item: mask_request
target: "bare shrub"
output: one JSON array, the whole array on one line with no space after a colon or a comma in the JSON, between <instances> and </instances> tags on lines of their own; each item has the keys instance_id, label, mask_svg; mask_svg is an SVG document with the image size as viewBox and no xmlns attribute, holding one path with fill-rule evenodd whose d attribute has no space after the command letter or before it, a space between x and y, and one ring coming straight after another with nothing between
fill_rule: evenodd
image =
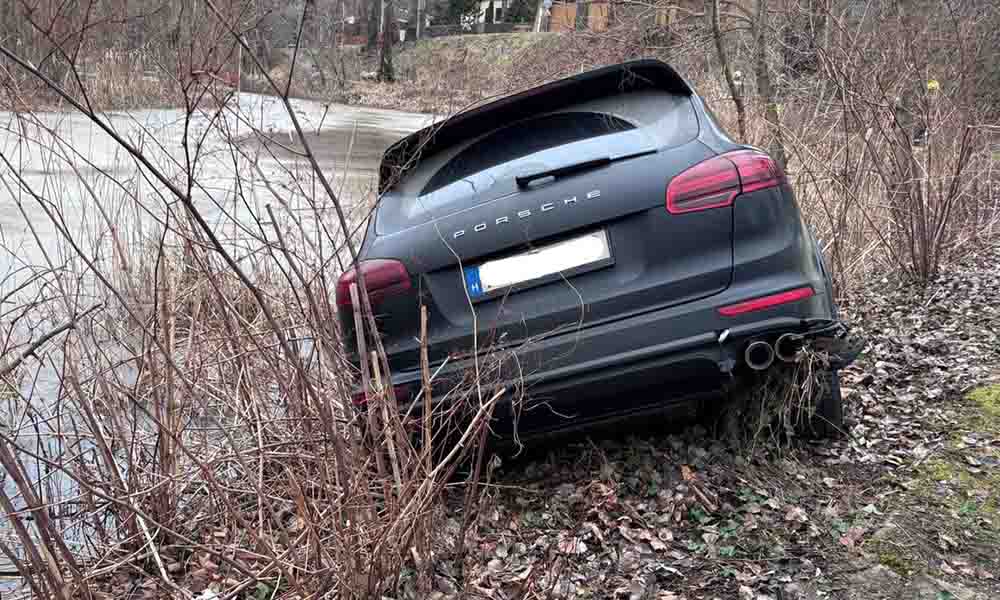
<instances>
[{"instance_id":1,"label":"bare shrub","mask_svg":"<svg viewBox=\"0 0 1000 600\"><path fill-rule=\"evenodd\" d=\"M920 14L896 12L885 6L857 24L831 13L825 16L835 31L818 57L823 71L820 103L814 112L817 121L828 123L830 150L809 171L822 171L828 181L860 199L833 193L840 203L857 206L875 226L869 230L891 262L921 281L934 276L960 230L971 224L956 222L956 208L968 202L977 202L969 193L981 175L985 148L980 131L986 111L973 100L984 79L973 68L981 48L975 40L980 29L990 22L974 12L954 13L944 4L929 3ZM835 207L829 210L836 223L844 224L847 210ZM801 134L795 138L805 141L797 153L811 150Z\"/></svg>"},{"instance_id":2,"label":"bare shrub","mask_svg":"<svg viewBox=\"0 0 1000 600\"><path fill-rule=\"evenodd\" d=\"M731 390L729 401L722 406L718 421L721 431L736 448L750 456L763 452L781 452L802 438L812 435L824 425L820 421L819 407L823 397L834 392L834 381L830 372L833 357L823 348L806 343L797 353L795 362L778 362L770 368L739 384Z\"/></svg>"},{"instance_id":3,"label":"bare shrub","mask_svg":"<svg viewBox=\"0 0 1000 600\"><path fill-rule=\"evenodd\" d=\"M376 597L410 585L427 590L435 557L462 554L484 492L465 481L463 522L443 536L446 486L464 459L472 458L471 480L480 475L483 426L501 397L494 380L503 356L493 355L449 391L434 419L399 415L371 307L357 300L361 371L343 356L331 293L336 276L356 260L357 224L370 208L372 192L350 207L308 143L310 128L289 96L299 93L293 73L305 73L307 93L446 112L555 78L631 58L659 57L675 65L715 107L721 123L760 147L782 146L806 218L823 245L841 289L893 270L930 278L954 250L992 232L1000 215L992 176L998 160L986 144L989 107L978 70L988 45L975 45L996 15L980 5L959 14L939 2L922 18L878 12L860 23L839 9L816 13L815 3L788 4L762 20L745 11L719 15L718 29L732 69L750 74L764 64L776 89L765 93L755 77L743 77L744 127L739 128L733 88L720 67L708 15L665 3L635 4L615 14L609 31L436 41L398 62L403 84L352 87L348 68L333 55L317 55L318 74L293 61L277 68L242 37L257 17L246 4L201 0L175 24L182 41L140 54L81 43L92 25L82 13L65 14L58 31L41 22L22 24L16 35L36 42L27 53L0 38L6 99L23 114L5 117L0 187L39 251L5 250L12 268L0 296L1 397L6 427L0 429L1 507L12 518L0 547L37 597L191 596L210 589L225 597ZM783 438L812 413L817 365L808 356L763 390L752 439ZM293 134L273 134L251 109L238 106L220 79L241 52L260 90L273 94ZM175 129L96 112L99 107L154 105L164 97L177 104ZM109 138L111 159L92 161L63 126L86 122L83 134ZM40 103L73 110L73 118L30 113ZM434 405L432 374L425 368L421 406ZM73 203L83 200L90 209L73 213ZM273 161L282 151L300 161ZM156 81L137 78L153 67ZM86 77L89 64L104 76Z\"/></svg>"},{"instance_id":4,"label":"bare shrub","mask_svg":"<svg viewBox=\"0 0 1000 600\"><path fill-rule=\"evenodd\" d=\"M144 50L128 51L110 48L98 56L89 66L87 88L94 107L101 109L119 109L155 108L162 106L178 106L182 103L178 94L174 93L175 87L171 81L164 81L162 73Z\"/></svg>"},{"instance_id":5,"label":"bare shrub","mask_svg":"<svg viewBox=\"0 0 1000 600\"><path fill-rule=\"evenodd\" d=\"M275 141L253 113L226 97L177 79L174 89L186 99L166 124L97 113L92 88L76 95L0 42L0 53L75 110L73 118L27 112L10 118L0 154L2 192L18 207L34 251L27 255L11 247L4 259L24 269L4 298L4 357L24 355L17 364L2 363L6 390L0 448L4 476L0 507L11 518L0 551L17 569L31 593L38 598L195 596L208 589L221 596L370 598L413 584L427 592L435 556L463 553L464 537L476 524L468 520L455 540L442 541L445 489L464 460L473 459L472 478L478 475L484 428L503 393L490 378L492 357L437 399L428 369L421 398L427 417L417 421L400 414L362 280L355 304L360 343L370 339L358 372L342 354L332 292L337 275L356 260L356 219L310 148L301 110L273 80L268 82L308 164L265 160ZM105 144L106 152L91 156L76 130ZM225 15L207 2L216 23L225 23ZM479 491L470 486L467 503L480 502ZM363 382L362 407L353 392ZM221 31L234 37L237 29L226 24Z\"/></svg>"},{"instance_id":6,"label":"bare shrub","mask_svg":"<svg viewBox=\"0 0 1000 600\"><path fill-rule=\"evenodd\" d=\"M34 593L42 598L105 591L117 597L136 576L155 594L184 595L206 589L227 593L260 586L301 595L331 590L343 597L368 597L395 589L402 566L426 568L439 548L431 533L443 517L439 497L461 459L475 446L494 399L469 404L476 385L450 391L450 410L475 405L471 420L452 423L461 435L444 455L431 456L408 432L377 363L369 363L367 412L355 412L350 392L353 381L326 326L307 314L322 308L294 299L285 283L254 283L275 305L288 304L272 317L299 350L291 356L281 354L274 330L234 278L208 254L194 251L183 264L165 243L144 258L159 276L146 288L140 268L130 282L133 293L152 292L147 299L106 290L105 309L80 321L63 346L65 398L56 405L13 399L14 414L25 415L18 428L0 434L0 459L15 482L15 495L2 494L26 560L17 565ZM75 490L66 498L64 485L36 494L40 474L31 464ZM31 428L55 438L44 454L32 450ZM47 521L39 516L54 509L65 516ZM61 548L63 538L86 543ZM51 423L71 424L68 429L53 429ZM367 419L368 428L359 429L358 418Z\"/></svg>"}]
</instances>

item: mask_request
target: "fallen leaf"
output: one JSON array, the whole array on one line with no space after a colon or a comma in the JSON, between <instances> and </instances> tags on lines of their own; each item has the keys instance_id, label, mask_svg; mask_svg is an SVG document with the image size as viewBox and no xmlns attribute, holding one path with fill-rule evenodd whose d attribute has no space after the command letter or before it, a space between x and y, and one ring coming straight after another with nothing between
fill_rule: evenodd
<instances>
[{"instance_id":1,"label":"fallen leaf","mask_svg":"<svg viewBox=\"0 0 1000 600\"><path fill-rule=\"evenodd\" d=\"M630 590L629 600L641 600L647 597L647 582L642 579L635 579L630 583L629 592Z\"/></svg>"},{"instance_id":2,"label":"fallen leaf","mask_svg":"<svg viewBox=\"0 0 1000 600\"><path fill-rule=\"evenodd\" d=\"M957 542L952 538L942 533L939 533L939 537L940 545L943 550L949 550L949 548L957 548L958 546Z\"/></svg>"},{"instance_id":3,"label":"fallen leaf","mask_svg":"<svg viewBox=\"0 0 1000 600\"><path fill-rule=\"evenodd\" d=\"M212 575L209 571L203 568L199 568L190 573L190 577L195 580L203 580L210 579Z\"/></svg>"},{"instance_id":4,"label":"fallen leaf","mask_svg":"<svg viewBox=\"0 0 1000 600\"><path fill-rule=\"evenodd\" d=\"M584 522L584 528L591 532L598 541L602 544L606 543L605 542L603 534L599 527L593 522Z\"/></svg>"},{"instance_id":5,"label":"fallen leaf","mask_svg":"<svg viewBox=\"0 0 1000 600\"><path fill-rule=\"evenodd\" d=\"M619 525L618 528L619 533L627 540L633 544L639 542L638 532L624 525Z\"/></svg>"},{"instance_id":6,"label":"fallen leaf","mask_svg":"<svg viewBox=\"0 0 1000 600\"><path fill-rule=\"evenodd\" d=\"M841 544L848 548L853 549L867 531L867 528L855 526L850 528L839 540Z\"/></svg>"},{"instance_id":7,"label":"fallen leaf","mask_svg":"<svg viewBox=\"0 0 1000 600\"><path fill-rule=\"evenodd\" d=\"M786 521L793 522L805 523L808 521L808 517L805 511L801 507L795 506L790 506L784 517Z\"/></svg>"},{"instance_id":8,"label":"fallen leaf","mask_svg":"<svg viewBox=\"0 0 1000 600\"><path fill-rule=\"evenodd\" d=\"M682 477L684 481L692 481L695 477L694 473L691 468L687 465L681 465Z\"/></svg>"},{"instance_id":9,"label":"fallen leaf","mask_svg":"<svg viewBox=\"0 0 1000 600\"><path fill-rule=\"evenodd\" d=\"M565 554L576 555L582 554L587 552L587 546L583 541L576 537L570 537L560 541L558 545L559 551Z\"/></svg>"}]
</instances>

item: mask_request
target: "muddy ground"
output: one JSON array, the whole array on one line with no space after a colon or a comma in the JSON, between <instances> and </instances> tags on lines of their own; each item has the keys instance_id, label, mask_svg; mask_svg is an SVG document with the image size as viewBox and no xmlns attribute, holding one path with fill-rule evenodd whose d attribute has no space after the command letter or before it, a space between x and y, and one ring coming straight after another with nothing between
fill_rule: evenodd
<instances>
[{"instance_id":1,"label":"muddy ground","mask_svg":"<svg viewBox=\"0 0 1000 600\"><path fill-rule=\"evenodd\" d=\"M925 289L886 280L874 282L844 302L845 315L868 341L864 354L842 375L848 413L845 436L833 442L796 441L782 445L735 443L698 425L628 437L578 440L527 459L508 461L493 470L480 513L475 514L465 569L475 583L458 590L460 560L444 551L437 569L434 597L693 599L787 600L792 599L988 599L1000 597L1000 335L1000 249L974 248ZM449 523L454 543L464 517L458 497Z\"/></svg>"}]
</instances>

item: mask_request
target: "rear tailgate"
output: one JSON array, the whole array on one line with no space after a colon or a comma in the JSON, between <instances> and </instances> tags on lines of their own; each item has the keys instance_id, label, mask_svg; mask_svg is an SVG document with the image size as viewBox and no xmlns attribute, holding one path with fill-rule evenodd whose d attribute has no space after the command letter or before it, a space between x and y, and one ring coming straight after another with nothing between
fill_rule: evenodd
<instances>
[{"instance_id":1,"label":"rear tailgate","mask_svg":"<svg viewBox=\"0 0 1000 600\"><path fill-rule=\"evenodd\" d=\"M419 302L428 306L432 362L471 349L477 327L480 348L491 344L511 345L709 296L728 287L732 270L732 208L671 215L665 208L665 190L671 178L714 154L696 139L699 121L687 95L656 89L622 91L527 118L437 150L409 167L381 199L374 230L364 249L365 257L402 260L413 282L412 297L393 299L384 306L381 327L390 360L395 368L410 368L418 361ZM482 289L492 279L509 285Z\"/></svg>"}]
</instances>

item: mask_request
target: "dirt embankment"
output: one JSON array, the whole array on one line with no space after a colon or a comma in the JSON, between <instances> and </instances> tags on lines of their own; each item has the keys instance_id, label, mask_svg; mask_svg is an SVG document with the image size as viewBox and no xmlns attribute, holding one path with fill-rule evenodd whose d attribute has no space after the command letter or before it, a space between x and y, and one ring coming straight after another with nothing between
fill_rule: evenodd
<instances>
[{"instance_id":1,"label":"dirt embankment","mask_svg":"<svg viewBox=\"0 0 1000 600\"><path fill-rule=\"evenodd\" d=\"M530 461L516 461L500 469L486 493L493 498L476 516L477 592L493 598L511 598L528 589L558 598L694 599L698 598L890 600L990 599L1000 597L1000 318L1000 248L974 251L925 289L877 281L845 303L846 316L869 341L861 360L842 375L849 414L845 438L833 443L796 443L779 451L770 446L737 446L698 427L676 434L577 443ZM455 564L444 560L438 568L439 597L454 593ZM456 513L450 522L456 531L463 515Z\"/></svg>"},{"instance_id":2,"label":"dirt embankment","mask_svg":"<svg viewBox=\"0 0 1000 600\"><path fill-rule=\"evenodd\" d=\"M292 86L295 95L364 106L447 115L493 97L506 94L580 71L648 54L634 43L621 44L617 39L552 33L505 33L440 37L398 46L394 51L395 83L381 83L370 79L377 70L377 55L364 53L360 48L345 48L302 54ZM288 65L280 64L271 71L272 78L282 83L288 79Z\"/></svg>"}]
</instances>

